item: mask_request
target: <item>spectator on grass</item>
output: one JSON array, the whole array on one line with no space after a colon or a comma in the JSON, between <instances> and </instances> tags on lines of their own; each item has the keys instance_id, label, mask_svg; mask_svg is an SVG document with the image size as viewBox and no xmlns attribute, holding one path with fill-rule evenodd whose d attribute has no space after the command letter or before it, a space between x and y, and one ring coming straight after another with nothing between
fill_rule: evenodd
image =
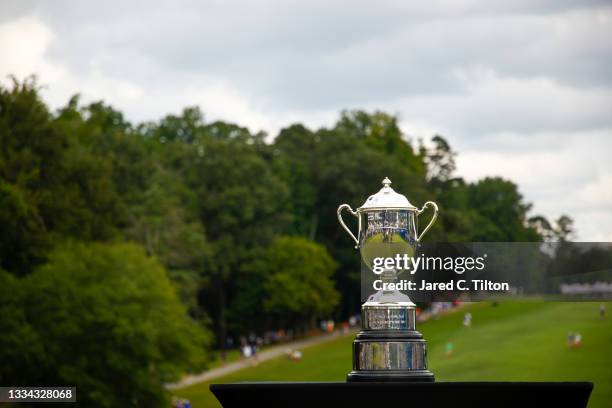
<instances>
[{"instance_id":1,"label":"spectator on grass","mask_svg":"<svg viewBox=\"0 0 612 408\"><path fill-rule=\"evenodd\" d=\"M472 316L470 312L466 312L464 316L463 323L464 327L470 327L471 325L472 320Z\"/></svg>"},{"instance_id":2,"label":"spectator on grass","mask_svg":"<svg viewBox=\"0 0 612 408\"><path fill-rule=\"evenodd\" d=\"M449 357L452 355L454 348L454 344L451 342L447 342L445 346L445 354L448 358Z\"/></svg>"},{"instance_id":3,"label":"spectator on grass","mask_svg":"<svg viewBox=\"0 0 612 408\"><path fill-rule=\"evenodd\" d=\"M245 343L242 347L242 353L245 358L248 359L250 358L252 354L252 350L250 345L247 343Z\"/></svg>"},{"instance_id":4,"label":"spectator on grass","mask_svg":"<svg viewBox=\"0 0 612 408\"><path fill-rule=\"evenodd\" d=\"M576 332L574 336L574 348L579 348L581 345L582 336L581 335L579 332Z\"/></svg>"},{"instance_id":5,"label":"spectator on grass","mask_svg":"<svg viewBox=\"0 0 612 408\"><path fill-rule=\"evenodd\" d=\"M580 348L582 340L582 336L579 332L575 332L571 331L569 332L568 333L567 340L568 346L570 349L575 348Z\"/></svg>"},{"instance_id":6,"label":"spectator on grass","mask_svg":"<svg viewBox=\"0 0 612 408\"><path fill-rule=\"evenodd\" d=\"M285 352L285 353L289 360L294 361L300 361L302 357L302 352L298 350L287 349Z\"/></svg>"}]
</instances>

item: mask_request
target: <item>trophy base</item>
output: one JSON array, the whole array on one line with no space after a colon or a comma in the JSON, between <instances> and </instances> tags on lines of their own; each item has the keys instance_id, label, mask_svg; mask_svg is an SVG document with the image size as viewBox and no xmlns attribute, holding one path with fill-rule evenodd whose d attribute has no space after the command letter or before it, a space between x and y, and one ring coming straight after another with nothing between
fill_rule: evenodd
<instances>
[{"instance_id":1,"label":"trophy base","mask_svg":"<svg viewBox=\"0 0 612 408\"><path fill-rule=\"evenodd\" d=\"M383 303L368 301L362 307L362 328L353 343L353 371L347 375L347 382L434 382L434 375L428 370L427 361L426 342L423 338L422 334L415 330L416 315L415 306L412 302L401 302Z\"/></svg>"},{"instance_id":2,"label":"trophy base","mask_svg":"<svg viewBox=\"0 0 612 408\"><path fill-rule=\"evenodd\" d=\"M354 364L353 371L347 375L347 382L434 382L434 375L427 369L426 354L426 343L419 331L411 330L398 331L394 330L376 331L363 330L357 336L353 344L353 358Z\"/></svg>"},{"instance_id":3,"label":"trophy base","mask_svg":"<svg viewBox=\"0 0 612 408\"><path fill-rule=\"evenodd\" d=\"M352 371L347 376L347 382L435 382L435 378L433 373L427 370L401 371L391 371L388 370L384 371Z\"/></svg>"}]
</instances>

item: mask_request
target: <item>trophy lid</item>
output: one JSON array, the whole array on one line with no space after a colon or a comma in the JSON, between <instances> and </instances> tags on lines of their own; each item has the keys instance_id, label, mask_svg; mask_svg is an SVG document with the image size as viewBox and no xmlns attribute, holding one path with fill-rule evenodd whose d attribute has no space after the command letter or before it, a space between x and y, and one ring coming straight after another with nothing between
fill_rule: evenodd
<instances>
[{"instance_id":1,"label":"trophy lid","mask_svg":"<svg viewBox=\"0 0 612 408\"><path fill-rule=\"evenodd\" d=\"M390 187L391 181L387 176L382 182L383 188L377 193L370 196L362 206L357 209L357 211L362 210L368 210L397 209L416 210L417 208L409 202L405 196L396 192L393 188Z\"/></svg>"}]
</instances>

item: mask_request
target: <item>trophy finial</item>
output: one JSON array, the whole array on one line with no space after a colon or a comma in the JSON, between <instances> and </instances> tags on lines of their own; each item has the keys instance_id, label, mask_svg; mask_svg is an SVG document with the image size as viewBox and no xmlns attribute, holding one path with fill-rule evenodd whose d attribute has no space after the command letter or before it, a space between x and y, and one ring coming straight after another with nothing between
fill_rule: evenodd
<instances>
[{"instance_id":1,"label":"trophy finial","mask_svg":"<svg viewBox=\"0 0 612 408\"><path fill-rule=\"evenodd\" d=\"M386 187L390 187L391 183L392 183L390 179L388 177L384 177L386 178L382 181L383 186Z\"/></svg>"}]
</instances>

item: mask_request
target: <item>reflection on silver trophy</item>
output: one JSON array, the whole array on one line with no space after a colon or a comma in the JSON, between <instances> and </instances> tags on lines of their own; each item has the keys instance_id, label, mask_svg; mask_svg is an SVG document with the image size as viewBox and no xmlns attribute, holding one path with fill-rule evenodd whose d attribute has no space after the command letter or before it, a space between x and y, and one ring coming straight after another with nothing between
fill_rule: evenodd
<instances>
[{"instance_id":1,"label":"reflection on silver trophy","mask_svg":"<svg viewBox=\"0 0 612 408\"><path fill-rule=\"evenodd\" d=\"M353 370L348 376L348 381L434 381L434 375L427 370L426 343L421 334L415 330L416 308L408 296L397 290L379 290L368 297L366 302L362 305L362 329L353 344ZM383 187L379 192L369 197L364 204L355 211L347 204L340 205L337 212L340 224L351 236L360 252L362 262L371 272L375 257L414 256L418 243L437 218L438 206L430 200L420 209L412 205L405 196L396 192L390 187L391 181L386 177L382 182ZM342 212L345 208L357 218L358 232L356 237L342 220ZM433 215L429 223L419 235L417 217L429 206L433 208ZM383 270L379 278L386 283L393 283L397 281L399 274L395 268Z\"/></svg>"}]
</instances>

